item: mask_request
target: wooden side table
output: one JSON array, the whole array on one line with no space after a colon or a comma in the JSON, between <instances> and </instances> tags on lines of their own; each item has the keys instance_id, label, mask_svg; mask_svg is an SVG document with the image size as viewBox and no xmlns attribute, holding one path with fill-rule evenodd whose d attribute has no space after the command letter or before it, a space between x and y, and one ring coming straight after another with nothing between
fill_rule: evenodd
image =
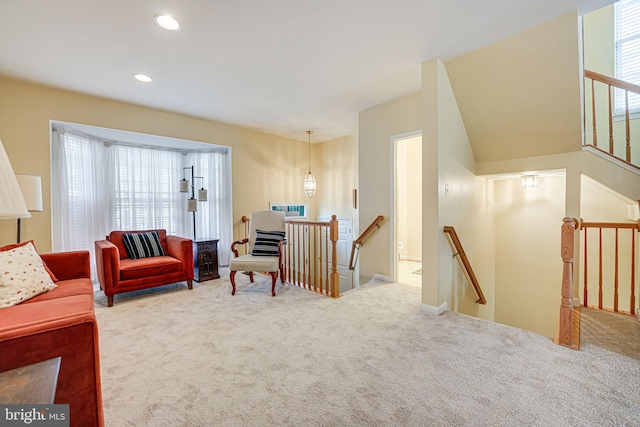
<instances>
[{"instance_id":1,"label":"wooden side table","mask_svg":"<svg viewBox=\"0 0 640 427\"><path fill-rule=\"evenodd\" d=\"M194 267L194 280L199 282L216 279L220 277L218 271L218 256L217 247L219 239L201 238L193 241Z\"/></svg>"},{"instance_id":2,"label":"wooden side table","mask_svg":"<svg viewBox=\"0 0 640 427\"><path fill-rule=\"evenodd\" d=\"M52 404L54 400L61 359L61 357L51 359L0 373L0 402L4 404Z\"/></svg>"}]
</instances>

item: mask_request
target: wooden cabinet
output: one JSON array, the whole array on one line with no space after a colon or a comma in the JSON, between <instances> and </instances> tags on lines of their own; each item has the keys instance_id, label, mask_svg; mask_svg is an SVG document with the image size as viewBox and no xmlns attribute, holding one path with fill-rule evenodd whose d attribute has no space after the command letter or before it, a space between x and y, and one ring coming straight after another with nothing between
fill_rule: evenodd
<instances>
[{"instance_id":1,"label":"wooden cabinet","mask_svg":"<svg viewBox=\"0 0 640 427\"><path fill-rule=\"evenodd\" d=\"M218 271L218 256L217 247L219 239L200 238L193 242L194 266L194 280L199 282L216 279L220 277Z\"/></svg>"}]
</instances>

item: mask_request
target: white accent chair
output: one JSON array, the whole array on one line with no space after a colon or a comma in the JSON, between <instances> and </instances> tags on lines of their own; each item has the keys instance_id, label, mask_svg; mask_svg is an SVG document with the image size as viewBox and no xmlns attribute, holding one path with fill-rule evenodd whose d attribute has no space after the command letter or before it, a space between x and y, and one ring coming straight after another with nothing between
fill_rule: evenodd
<instances>
[{"instance_id":1,"label":"white accent chair","mask_svg":"<svg viewBox=\"0 0 640 427\"><path fill-rule=\"evenodd\" d=\"M255 256L251 254L255 243L257 234L256 230L273 231L285 232L285 212L266 210L264 211L255 211L250 214L249 231L249 237L242 240L233 242L231 249L234 255L230 262L230 279L232 286L232 295L235 295L236 291L235 276L237 271L244 271L249 273L250 282L254 282L253 271L270 273L272 281L272 296L276 295L275 288L278 272L280 273L281 283L284 283L283 247L286 243L286 239L278 243L278 256ZM238 256L238 252L235 246L240 244L248 244L246 255Z\"/></svg>"}]
</instances>

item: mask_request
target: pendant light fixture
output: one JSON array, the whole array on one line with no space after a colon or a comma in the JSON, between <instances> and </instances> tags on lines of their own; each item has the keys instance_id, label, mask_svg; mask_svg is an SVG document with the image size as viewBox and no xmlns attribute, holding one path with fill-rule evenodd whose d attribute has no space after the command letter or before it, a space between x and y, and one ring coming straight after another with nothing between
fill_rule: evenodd
<instances>
[{"instance_id":1,"label":"pendant light fixture","mask_svg":"<svg viewBox=\"0 0 640 427\"><path fill-rule=\"evenodd\" d=\"M310 130L306 132L308 133L309 158L309 170L307 175L304 180L304 191L307 198L311 198L315 195L316 189L316 180L314 176L311 172L310 162L311 148L311 134L314 132Z\"/></svg>"}]
</instances>

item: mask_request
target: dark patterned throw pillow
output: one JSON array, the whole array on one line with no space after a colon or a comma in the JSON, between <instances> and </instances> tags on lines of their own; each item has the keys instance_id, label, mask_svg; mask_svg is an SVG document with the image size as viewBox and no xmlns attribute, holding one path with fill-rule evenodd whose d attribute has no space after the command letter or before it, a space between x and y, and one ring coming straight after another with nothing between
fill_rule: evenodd
<instances>
[{"instance_id":1,"label":"dark patterned throw pillow","mask_svg":"<svg viewBox=\"0 0 640 427\"><path fill-rule=\"evenodd\" d=\"M284 240L285 236L285 231L270 231L256 230L257 236L251 254L255 256L278 256L278 246L279 242Z\"/></svg>"},{"instance_id":2,"label":"dark patterned throw pillow","mask_svg":"<svg viewBox=\"0 0 640 427\"><path fill-rule=\"evenodd\" d=\"M159 256L165 256L166 254L163 249L157 231L150 231L152 232L124 234L122 235L123 243L130 259L135 259Z\"/></svg>"}]
</instances>

